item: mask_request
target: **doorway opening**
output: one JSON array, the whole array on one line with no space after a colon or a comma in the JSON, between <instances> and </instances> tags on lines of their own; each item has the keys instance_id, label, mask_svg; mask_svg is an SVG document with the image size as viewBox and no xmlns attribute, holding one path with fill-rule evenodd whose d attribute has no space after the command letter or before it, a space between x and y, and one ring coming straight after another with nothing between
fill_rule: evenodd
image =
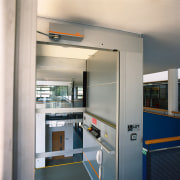
<instances>
[{"instance_id":1,"label":"doorway opening","mask_svg":"<svg viewBox=\"0 0 180 180\"><path fill-rule=\"evenodd\" d=\"M48 167L60 167L54 175L58 179L62 176L68 179L70 174L65 171L59 172L64 169L63 165L67 165L67 170L70 166L77 168L72 171L78 171L76 179L81 178L82 173L87 180L91 178L95 179L100 178L100 174L104 177L110 175L115 178L116 174L116 137L117 101L117 90L118 84L117 73L118 75L117 66L117 52L106 50L89 49L85 48L75 47L60 45L45 44L37 43L37 49L36 72L36 162L36 180L39 180ZM92 134L84 133L85 122L84 115L86 112L93 114L97 122L103 122L102 129L96 123L93 125L97 131ZM100 149L103 153L104 161L105 165L99 164L96 160L96 154ZM108 147L104 149L110 149L110 153L104 152L103 147ZM99 135L92 139L91 135L96 134L98 131ZM108 165L107 161L112 162L110 170ZM101 171L100 166L104 166L104 172ZM101 146L97 145L97 142L102 142ZM73 166L73 164L77 166L79 164L81 168ZM104 174L107 170L109 171L107 175ZM71 178L75 178L75 173ZM48 180L48 176L45 177Z\"/></svg>"}]
</instances>

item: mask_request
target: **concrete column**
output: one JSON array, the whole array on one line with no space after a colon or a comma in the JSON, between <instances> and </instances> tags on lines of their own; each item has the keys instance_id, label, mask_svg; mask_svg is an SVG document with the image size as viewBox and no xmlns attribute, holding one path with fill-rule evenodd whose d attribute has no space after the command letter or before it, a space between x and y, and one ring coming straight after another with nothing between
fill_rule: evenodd
<instances>
[{"instance_id":1,"label":"concrete column","mask_svg":"<svg viewBox=\"0 0 180 180\"><path fill-rule=\"evenodd\" d=\"M178 111L178 69L169 69L168 72L168 114L171 115L172 115L172 111Z\"/></svg>"},{"instance_id":2,"label":"concrete column","mask_svg":"<svg viewBox=\"0 0 180 180\"><path fill-rule=\"evenodd\" d=\"M14 59L15 37L15 32L16 4L16 0L2 0L0 3L0 80L1 84L0 93L0 180L12 180L12 153L13 145L12 147L13 131L13 97L14 75Z\"/></svg>"},{"instance_id":3,"label":"concrete column","mask_svg":"<svg viewBox=\"0 0 180 180\"><path fill-rule=\"evenodd\" d=\"M16 44L15 53L14 92L14 115L13 122L14 120L13 129L13 180L34 180L35 156L35 84L36 74L35 76L36 68L36 36L37 0L16 0L16 7L17 11L16 16ZM6 36L10 36L7 33Z\"/></svg>"}]
</instances>

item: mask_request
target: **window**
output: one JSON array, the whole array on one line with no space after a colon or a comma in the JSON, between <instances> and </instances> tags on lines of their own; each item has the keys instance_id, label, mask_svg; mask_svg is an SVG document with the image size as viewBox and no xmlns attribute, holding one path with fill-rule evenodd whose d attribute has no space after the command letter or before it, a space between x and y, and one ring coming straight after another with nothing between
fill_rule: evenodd
<instances>
[{"instance_id":1,"label":"window","mask_svg":"<svg viewBox=\"0 0 180 180\"><path fill-rule=\"evenodd\" d=\"M78 87L77 98L79 99L83 99L83 88L82 87Z\"/></svg>"}]
</instances>

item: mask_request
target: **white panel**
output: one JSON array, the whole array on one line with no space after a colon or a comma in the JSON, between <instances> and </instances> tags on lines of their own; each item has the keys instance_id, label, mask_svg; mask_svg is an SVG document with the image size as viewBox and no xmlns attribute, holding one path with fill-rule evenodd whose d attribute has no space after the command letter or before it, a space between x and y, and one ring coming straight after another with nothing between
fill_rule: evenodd
<instances>
[{"instance_id":1,"label":"white panel","mask_svg":"<svg viewBox=\"0 0 180 180\"><path fill-rule=\"evenodd\" d=\"M36 162L36 168L40 168L45 167L45 158L37 158L35 164Z\"/></svg>"},{"instance_id":2,"label":"white panel","mask_svg":"<svg viewBox=\"0 0 180 180\"><path fill-rule=\"evenodd\" d=\"M40 114L41 113L36 113L36 153L40 153L45 152L45 115L44 113Z\"/></svg>"},{"instance_id":3,"label":"white panel","mask_svg":"<svg viewBox=\"0 0 180 180\"><path fill-rule=\"evenodd\" d=\"M143 76L143 81L144 83L151 82L163 81L167 81L168 79L168 71L162 71L164 72L160 72L149 74L147 74Z\"/></svg>"},{"instance_id":4,"label":"white panel","mask_svg":"<svg viewBox=\"0 0 180 180\"><path fill-rule=\"evenodd\" d=\"M169 115L173 115L172 111L176 111L177 113L178 109L178 69L169 69L168 72L168 113Z\"/></svg>"}]
</instances>

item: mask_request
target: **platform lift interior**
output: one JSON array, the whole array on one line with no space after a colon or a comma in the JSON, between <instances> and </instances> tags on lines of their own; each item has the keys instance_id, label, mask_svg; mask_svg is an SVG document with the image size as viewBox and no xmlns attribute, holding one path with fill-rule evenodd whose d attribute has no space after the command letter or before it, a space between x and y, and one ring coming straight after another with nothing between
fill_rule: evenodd
<instances>
[{"instance_id":1,"label":"platform lift interior","mask_svg":"<svg viewBox=\"0 0 180 180\"><path fill-rule=\"evenodd\" d=\"M116 36L128 41L124 45L120 42L117 42L118 50L105 50L97 51L94 55L87 59L86 69L87 77L84 87L85 104L86 106L83 115L83 121L81 125L83 129L83 163L91 179L95 180L102 179L100 180L121 179L130 180L134 177L141 180L142 174L142 156L141 152L142 144L142 100L141 96L142 88L142 58L141 39L132 35L127 34L125 35L121 32ZM82 46L87 46L90 40L85 39L84 44L78 43ZM52 42L52 40L46 40L42 40ZM67 44L71 45L71 41ZM138 44L137 49L135 46ZM72 44L77 44L73 42Z\"/></svg>"},{"instance_id":2,"label":"platform lift interior","mask_svg":"<svg viewBox=\"0 0 180 180\"><path fill-rule=\"evenodd\" d=\"M116 131L117 111L118 103L117 99L118 95L118 72L119 56L117 51L113 52L113 51L98 50L84 62L86 70L78 73L83 75L83 107L84 105L83 119L80 126L83 130L83 163L89 175L93 180L100 179L104 180L107 179L116 179ZM63 111L64 109L69 103L63 108L63 103L57 104L60 102L45 102L42 104L37 104L38 110L37 108L36 123L36 153L39 153L36 159L36 167L40 168L47 164L47 158L41 158L45 151L55 153L51 147L52 136L47 128L47 127L52 128L52 123L58 124L54 128L58 131L58 126L63 121L59 119L48 122L46 118L47 116L46 111L53 112ZM37 78L42 79L42 67L46 68L46 64L50 67L56 65L50 63L49 57L40 57L37 61L37 68L39 69L37 72ZM68 77L72 76L69 63L73 63L73 60L66 60L66 64L60 57L58 61L63 68L69 68L68 73ZM62 150L69 150L73 151L73 144L66 143L66 139L73 139L73 137L67 137L67 131L64 131L65 135L65 146ZM71 101L69 110L77 109L77 112L81 108L75 107L74 100ZM66 126L70 127L69 120L63 120ZM61 71L61 76L65 77L67 74ZM74 62L79 68L80 63L74 60ZM49 72L46 77L52 80ZM71 93L71 100L72 96L75 93ZM47 84L51 82L46 81ZM72 92L75 90L73 87ZM48 106L52 104L52 107ZM46 122L46 128L44 127Z\"/></svg>"},{"instance_id":3,"label":"platform lift interior","mask_svg":"<svg viewBox=\"0 0 180 180\"><path fill-rule=\"evenodd\" d=\"M101 179L103 180L116 179L116 120L117 110L118 82L117 73L118 75L117 66L119 63L118 52L104 51L98 51L94 56L87 60L87 104L86 111L83 117L83 126L82 124L83 132L83 162L90 176L94 180Z\"/></svg>"}]
</instances>

